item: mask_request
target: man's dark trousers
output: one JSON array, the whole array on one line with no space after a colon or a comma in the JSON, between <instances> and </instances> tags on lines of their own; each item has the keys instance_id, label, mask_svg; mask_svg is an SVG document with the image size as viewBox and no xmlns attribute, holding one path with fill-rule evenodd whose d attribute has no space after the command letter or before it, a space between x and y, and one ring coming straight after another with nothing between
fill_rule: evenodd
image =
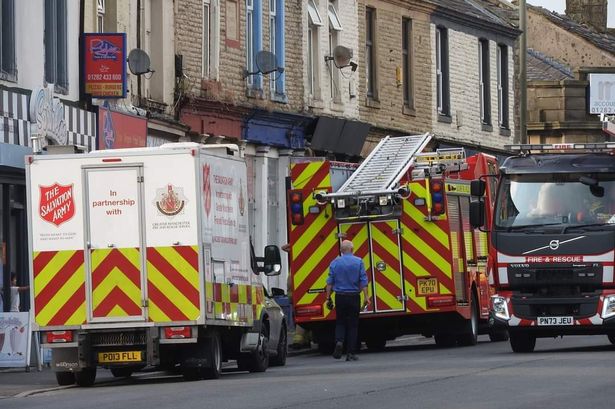
<instances>
[{"instance_id":1,"label":"man's dark trousers","mask_svg":"<svg viewBox=\"0 0 615 409\"><path fill-rule=\"evenodd\" d=\"M346 341L347 353L354 353L356 349L357 345L358 328L360 309L360 293L335 293L336 307L336 327L335 334L337 343Z\"/></svg>"}]
</instances>

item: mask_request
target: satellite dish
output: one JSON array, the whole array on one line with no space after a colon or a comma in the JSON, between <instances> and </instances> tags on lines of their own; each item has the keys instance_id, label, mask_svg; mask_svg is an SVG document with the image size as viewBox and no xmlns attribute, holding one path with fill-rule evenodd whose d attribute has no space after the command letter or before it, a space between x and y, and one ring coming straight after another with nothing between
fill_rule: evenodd
<instances>
[{"instance_id":1,"label":"satellite dish","mask_svg":"<svg viewBox=\"0 0 615 409\"><path fill-rule=\"evenodd\" d=\"M150 69L150 58L148 54L144 51L138 48L134 48L136 49L131 50L129 54L127 59L130 72L135 75L140 75L152 72L155 72Z\"/></svg>"},{"instance_id":2,"label":"satellite dish","mask_svg":"<svg viewBox=\"0 0 615 409\"><path fill-rule=\"evenodd\" d=\"M333 60L337 68L343 68L349 66L353 55L353 50L341 45L339 45L334 48L333 53Z\"/></svg>"},{"instance_id":3,"label":"satellite dish","mask_svg":"<svg viewBox=\"0 0 615 409\"><path fill-rule=\"evenodd\" d=\"M278 67L275 54L269 51L263 51L258 52L255 57L256 69L258 69L254 72L249 72L246 70L244 70L244 78L251 75L255 75L261 73L265 75L275 72L284 73L284 67Z\"/></svg>"}]
</instances>

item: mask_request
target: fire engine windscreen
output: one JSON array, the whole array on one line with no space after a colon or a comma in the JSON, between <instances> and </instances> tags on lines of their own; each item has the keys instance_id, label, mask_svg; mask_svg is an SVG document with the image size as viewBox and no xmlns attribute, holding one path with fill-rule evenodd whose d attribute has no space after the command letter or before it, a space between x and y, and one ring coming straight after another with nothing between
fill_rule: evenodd
<instances>
[{"instance_id":1,"label":"fire engine windscreen","mask_svg":"<svg viewBox=\"0 0 615 409\"><path fill-rule=\"evenodd\" d=\"M601 173L595 174L577 173L567 174L520 174L504 175L501 181L496 205L495 226L496 230L512 230L529 226L564 225L574 225L581 226L586 225L612 227L615 223L615 173Z\"/></svg>"}]
</instances>

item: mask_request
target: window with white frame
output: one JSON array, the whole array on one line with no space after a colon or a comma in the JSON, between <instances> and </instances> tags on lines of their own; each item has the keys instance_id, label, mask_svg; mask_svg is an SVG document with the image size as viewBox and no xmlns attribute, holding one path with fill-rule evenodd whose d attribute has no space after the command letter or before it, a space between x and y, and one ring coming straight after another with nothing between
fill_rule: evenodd
<instances>
[{"instance_id":1,"label":"window with white frame","mask_svg":"<svg viewBox=\"0 0 615 409\"><path fill-rule=\"evenodd\" d=\"M211 5L210 0L203 0L202 19L202 77L206 78L210 78L211 50Z\"/></svg>"},{"instance_id":2,"label":"window with white frame","mask_svg":"<svg viewBox=\"0 0 615 409\"><path fill-rule=\"evenodd\" d=\"M478 44L479 54L479 82L480 104L480 111L481 123L487 125L491 125L491 108L490 85L490 75L489 52L489 41L485 39L480 39Z\"/></svg>"},{"instance_id":3,"label":"window with white frame","mask_svg":"<svg viewBox=\"0 0 615 409\"><path fill-rule=\"evenodd\" d=\"M508 71L508 46L501 44L499 44L497 48L497 76L498 98L498 124L500 128L509 129L509 100L508 102L509 94Z\"/></svg>"},{"instance_id":4,"label":"window with white frame","mask_svg":"<svg viewBox=\"0 0 615 409\"><path fill-rule=\"evenodd\" d=\"M106 0L97 0L97 31L101 33L104 32L104 25Z\"/></svg>"},{"instance_id":5,"label":"window with white frame","mask_svg":"<svg viewBox=\"0 0 615 409\"><path fill-rule=\"evenodd\" d=\"M255 70L254 49L254 0L246 0L246 63L247 71L251 73L257 71ZM254 82L252 74L247 77L248 85L252 86Z\"/></svg>"},{"instance_id":6,"label":"window with white frame","mask_svg":"<svg viewBox=\"0 0 615 409\"><path fill-rule=\"evenodd\" d=\"M269 48L272 53L276 54L277 46L277 0L269 0L269 18L270 40ZM270 89L273 95L276 93L276 78L277 72L270 73Z\"/></svg>"},{"instance_id":7,"label":"window with white frame","mask_svg":"<svg viewBox=\"0 0 615 409\"><path fill-rule=\"evenodd\" d=\"M45 82L55 84L55 91L61 93L67 93L69 84L68 81L68 52L67 29L67 0L45 0L45 31L44 35L45 53Z\"/></svg>"},{"instance_id":8,"label":"window with white frame","mask_svg":"<svg viewBox=\"0 0 615 409\"><path fill-rule=\"evenodd\" d=\"M437 101L437 108L438 114L445 116L450 116L450 100L449 77L448 35L448 30L444 27L437 27L436 32L436 69Z\"/></svg>"},{"instance_id":9,"label":"window with white frame","mask_svg":"<svg viewBox=\"0 0 615 409\"><path fill-rule=\"evenodd\" d=\"M15 80L16 73L15 60L15 21L14 0L0 0L1 5L0 10L0 79L7 80Z\"/></svg>"},{"instance_id":10,"label":"window with white frame","mask_svg":"<svg viewBox=\"0 0 615 409\"><path fill-rule=\"evenodd\" d=\"M308 74L308 89L309 93L312 98L318 98L320 85L319 82L319 64L318 66L319 56L318 38L319 28L323 23L318 8L314 0L308 0L308 34L307 38L308 42L308 54L307 58L308 64L307 68Z\"/></svg>"},{"instance_id":11,"label":"window with white frame","mask_svg":"<svg viewBox=\"0 0 615 409\"><path fill-rule=\"evenodd\" d=\"M340 33L343 28L337 12L337 0L331 0L328 6L329 36L329 55L333 57L334 50L339 44ZM330 96L333 101L339 102L341 98L340 87L340 72L332 61L329 62L330 82Z\"/></svg>"}]
</instances>

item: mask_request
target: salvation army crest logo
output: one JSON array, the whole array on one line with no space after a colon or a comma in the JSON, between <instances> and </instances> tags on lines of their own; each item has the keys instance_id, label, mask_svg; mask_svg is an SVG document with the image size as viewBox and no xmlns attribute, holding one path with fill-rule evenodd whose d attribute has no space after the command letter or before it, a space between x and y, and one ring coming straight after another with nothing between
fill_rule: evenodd
<instances>
[{"instance_id":1,"label":"salvation army crest logo","mask_svg":"<svg viewBox=\"0 0 615 409\"><path fill-rule=\"evenodd\" d=\"M242 216L244 215L245 205L245 199L243 193L242 179L241 181L240 179L240 184L239 203L239 207L240 215Z\"/></svg>"},{"instance_id":2,"label":"salvation army crest logo","mask_svg":"<svg viewBox=\"0 0 615 409\"><path fill-rule=\"evenodd\" d=\"M45 186L39 185L39 191L40 195L39 204L39 216L44 220L58 227L62 224L70 220L75 214L75 204L73 192L73 184L67 185L62 185L55 183L50 186Z\"/></svg>"},{"instance_id":3,"label":"salvation army crest logo","mask_svg":"<svg viewBox=\"0 0 615 409\"><path fill-rule=\"evenodd\" d=\"M187 199L183 192L183 188L168 184L165 188L157 189L156 193L155 204L160 213L166 216L175 216L182 212L185 206Z\"/></svg>"},{"instance_id":4,"label":"salvation army crest logo","mask_svg":"<svg viewBox=\"0 0 615 409\"><path fill-rule=\"evenodd\" d=\"M211 169L209 164L205 164L203 167L203 199L205 211L207 216L209 216L211 209L212 200L211 195L212 195L211 188L210 177L210 173Z\"/></svg>"}]
</instances>

